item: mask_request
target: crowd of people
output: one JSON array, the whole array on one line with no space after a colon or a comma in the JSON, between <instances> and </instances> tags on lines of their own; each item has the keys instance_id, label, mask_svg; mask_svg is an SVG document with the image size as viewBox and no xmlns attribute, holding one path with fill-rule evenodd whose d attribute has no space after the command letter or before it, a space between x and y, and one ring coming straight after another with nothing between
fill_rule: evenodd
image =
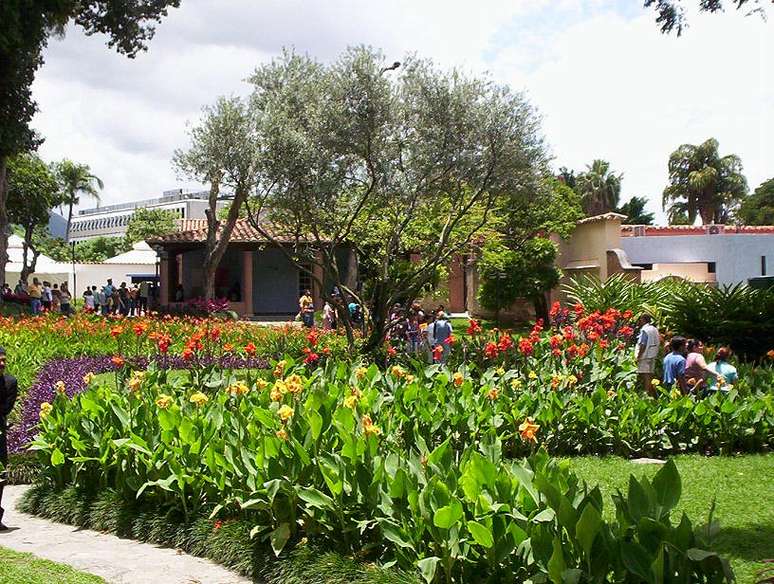
<instances>
[{"instance_id":1,"label":"crowd of people","mask_svg":"<svg viewBox=\"0 0 774 584\"><path fill-rule=\"evenodd\" d=\"M106 283L100 288L95 285L87 286L82 295L82 308L85 312L106 315L140 316L146 314L156 295L156 288L151 282L145 281L128 285L124 281L116 287L111 279L107 279ZM66 282L61 284L41 281L35 276L31 284L20 279L13 291L6 283L3 287L2 294L3 300L28 305L32 314L36 315L52 312L69 316L75 312L73 297Z\"/></svg>"},{"instance_id":2,"label":"crowd of people","mask_svg":"<svg viewBox=\"0 0 774 584\"><path fill-rule=\"evenodd\" d=\"M690 339L677 335L672 337L664 346L665 355L662 362L662 376L660 380L654 377L656 361L661 349L661 338L651 315L645 314L640 319L639 323L641 327L637 342L637 370L643 388L652 395L656 393L656 387L662 384L665 388L676 390L683 394L692 394L701 396L718 391L728 391L738 380L737 369L728 362L733 352L727 347L721 347L714 351L714 360L708 363L704 357L705 347L702 341L697 339Z\"/></svg>"}]
</instances>

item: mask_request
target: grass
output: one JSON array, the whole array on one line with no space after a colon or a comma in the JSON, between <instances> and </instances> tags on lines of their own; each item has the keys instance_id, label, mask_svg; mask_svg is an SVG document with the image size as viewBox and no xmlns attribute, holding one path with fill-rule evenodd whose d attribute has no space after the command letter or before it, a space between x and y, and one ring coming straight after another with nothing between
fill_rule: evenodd
<instances>
[{"instance_id":1,"label":"grass","mask_svg":"<svg viewBox=\"0 0 774 584\"><path fill-rule=\"evenodd\" d=\"M74 570L68 566L37 558L31 554L25 553L20 553L0 547L0 584L97 584L105 582L102 578Z\"/></svg>"},{"instance_id":2,"label":"grass","mask_svg":"<svg viewBox=\"0 0 774 584\"><path fill-rule=\"evenodd\" d=\"M774 454L731 457L704 457L700 455L686 455L674 457L682 480L682 498L673 519L677 521L684 510L696 525L705 523L713 498L717 501L714 519L720 522L720 530L712 547L730 560L739 584L752 584L756 581L755 574L764 568L763 559L774 559ZM660 465L639 465L618 457L579 457L568 459L573 470L590 484L598 484L606 499L605 510L611 516L613 508L611 496L618 488L626 492L629 474L653 476Z\"/></svg>"},{"instance_id":3,"label":"grass","mask_svg":"<svg viewBox=\"0 0 774 584\"><path fill-rule=\"evenodd\" d=\"M494 320L479 320L483 330L488 332L494 329L508 330L517 335L527 333L531 330L531 326L523 323L499 323ZM460 336L467 336L466 330L469 324L469 319L460 317L458 318L450 318L449 320L453 328L455 335Z\"/></svg>"}]
</instances>

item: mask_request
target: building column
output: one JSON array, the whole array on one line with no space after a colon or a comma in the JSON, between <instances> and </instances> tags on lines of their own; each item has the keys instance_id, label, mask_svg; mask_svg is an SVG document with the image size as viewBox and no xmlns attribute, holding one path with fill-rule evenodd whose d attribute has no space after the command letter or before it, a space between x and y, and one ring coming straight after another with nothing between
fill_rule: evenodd
<instances>
[{"instance_id":1,"label":"building column","mask_svg":"<svg viewBox=\"0 0 774 584\"><path fill-rule=\"evenodd\" d=\"M242 298L245 308L245 316L253 316L253 250L244 250L242 256L242 278L243 282L242 291Z\"/></svg>"},{"instance_id":2,"label":"building column","mask_svg":"<svg viewBox=\"0 0 774 584\"><path fill-rule=\"evenodd\" d=\"M162 253L160 257L159 266L159 280L160 284L158 301L159 305L166 306L169 302L170 295L169 268L169 261L167 253Z\"/></svg>"},{"instance_id":3,"label":"building column","mask_svg":"<svg viewBox=\"0 0 774 584\"><path fill-rule=\"evenodd\" d=\"M314 304L316 309L321 309L323 305L321 286L317 284L318 278L324 284L324 279L323 270L318 259L318 262L313 263L312 268L313 275L312 282L312 293Z\"/></svg>"}]
</instances>

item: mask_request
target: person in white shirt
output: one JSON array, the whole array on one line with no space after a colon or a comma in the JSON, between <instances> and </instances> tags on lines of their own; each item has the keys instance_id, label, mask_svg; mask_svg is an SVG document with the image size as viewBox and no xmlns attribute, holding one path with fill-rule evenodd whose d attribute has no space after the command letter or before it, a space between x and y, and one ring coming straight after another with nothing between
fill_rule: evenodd
<instances>
[{"instance_id":1,"label":"person in white shirt","mask_svg":"<svg viewBox=\"0 0 774 584\"><path fill-rule=\"evenodd\" d=\"M637 351L636 356L638 377L645 391L650 394L654 394L655 390L652 385L652 381L655 370L655 362L659 352L660 344L660 336L658 330L653 324L653 319L651 315L647 314L643 314L638 321L641 327L637 343Z\"/></svg>"}]
</instances>

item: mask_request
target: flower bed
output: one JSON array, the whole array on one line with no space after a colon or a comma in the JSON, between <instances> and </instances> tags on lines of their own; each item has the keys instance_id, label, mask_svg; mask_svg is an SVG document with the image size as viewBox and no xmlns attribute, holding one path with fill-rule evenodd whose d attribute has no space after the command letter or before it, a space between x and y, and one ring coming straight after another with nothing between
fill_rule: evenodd
<instances>
[{"instance_id":1,"label":"flower bed","mask_svg":"<svg viewBox=\"0 0 774 584\"><path fill-rule=\"evenodd\" d=\"M616 582L636 565L652 566L659 558L686 576L707 572L709 578L723 580L723 563L716 559L703 563L692 549L701 545L686 522L674 527L668 517L680 494L679 478L671 463L650 483L633 482L627 497L616 498L617 521L604 521L600 494L585 487L564 467L533 451L546 429L513 408L510 420L495 406L512 402L513 383L493 369L475 381L465 371L449 372L437 366L412 372L396 365L383 374L375 366L350 368L333 362L312 370L289 359L274 363L271 371L241 371L203 366L172 382L166 370L151 366L144 373L125 365L118 373L123 383L116 388L97 384L69 399L63 392L41 409L41 433L34 445L45 464L44 478L59 489L74 485L90 493L108 487L125 496L180 514L188 522L211 516L213 521L243 521L251 525L251 535L280 553L304 538L418 571L428 580L462 581L545 578L560 582L566 569L581 581ZM515 444L534 453L527 462L515 463L508 457ZM643 530L645 525L658 525L657 533Z\"/></svg>"}]
</instances>

